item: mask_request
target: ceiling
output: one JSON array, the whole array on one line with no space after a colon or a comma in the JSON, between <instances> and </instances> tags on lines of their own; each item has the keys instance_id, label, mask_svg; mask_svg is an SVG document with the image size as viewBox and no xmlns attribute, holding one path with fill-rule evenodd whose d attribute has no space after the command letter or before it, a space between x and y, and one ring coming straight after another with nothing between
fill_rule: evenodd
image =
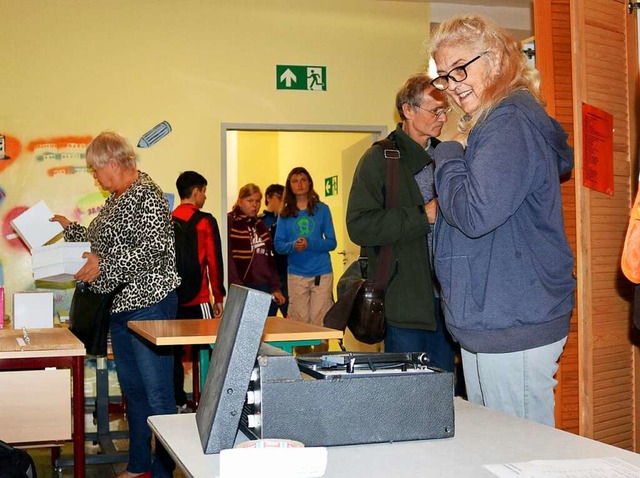
<instances>
[{"instance_id":1,"label":"ceiling","mask_svg":"<svg viewBox=\"0 0 640 478\"><path fill-rule=\"evenodd\" d=\"M518 40L524 40L529 38L533 35L532 14L532 0L413 0L430 3L431 22L436 24L454 15L474 13L485 15L492 18L501 26L505 28Z\"/></svg>"},{"instance_id":2,"label":"ceiling","mask_svg":"<svg viewBox=\"0 0 640 478\"><path fill-rule=\"evenodd\" d=\"M488 7L496 6L517 8L521 8L530 7L532 0L430 0L423 0L429 3L454 4L463 4L468 5L472 4L478 6L490 6Z\"/></svg>"}]
</instances>

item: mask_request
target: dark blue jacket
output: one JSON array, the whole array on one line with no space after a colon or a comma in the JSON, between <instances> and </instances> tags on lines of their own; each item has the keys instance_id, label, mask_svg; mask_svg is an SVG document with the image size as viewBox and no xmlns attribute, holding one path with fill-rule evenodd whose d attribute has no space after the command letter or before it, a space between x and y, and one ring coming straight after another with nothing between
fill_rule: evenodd
<instances>
[{"instance_id":1,"label":"dark blue jacket","mask_svg":"<svg viewBox=\"0 0 640 478\"><path fill-rule=\"evenodd\" d=\"M447 327L465 350L484 353L506 353L543 346L562 339L568 334L570 317L574 302L573 256L566 238L563 219L559 176L573 168L573 152L566 142L567 135L527 90L520 90L502 101L483 122L476 125L469 136L466 151L458 141L442 142L435 151L436 181L440 209L435 228L435 270L441 286Z\"/></svg>"}]
</instances>

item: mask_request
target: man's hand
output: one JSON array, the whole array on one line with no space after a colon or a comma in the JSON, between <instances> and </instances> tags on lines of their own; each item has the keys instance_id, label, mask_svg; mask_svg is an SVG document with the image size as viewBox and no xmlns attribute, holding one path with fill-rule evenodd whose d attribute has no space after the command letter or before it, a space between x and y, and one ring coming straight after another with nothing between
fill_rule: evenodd
<instances>
[{"instance_id":1,"label":"man's hand","mask_svg":"<svg viewBox=\"0 0 640 478\"><path fill-rule=\"evenodd\" d=\"M424 206L425 211L427 215L429 223L431 224L435 223L437 215L437 199L434 198Z\"/></svg>"},{"instance_id":2,"label":"man's hand","mask_svg":"<svg viewBox=\"0 0 640 478\"><path fill-rule=\"evenodd\" d=\"M273 300L279 305L281 305L285 303L287 301L281 292L282 291L277 291L273 293Z\"/></svg>"},{"instance_id":3,"label":"man's hand","mask_svg":"<svg viewBox=\"0 0 640 478\"><path fill-rule=\"evenodd\" d=\"M214 318L218 318L222 317L223 311L223 304L221 303L214 303L213 308L213 314Z\"/></svg>"}]
</instances>

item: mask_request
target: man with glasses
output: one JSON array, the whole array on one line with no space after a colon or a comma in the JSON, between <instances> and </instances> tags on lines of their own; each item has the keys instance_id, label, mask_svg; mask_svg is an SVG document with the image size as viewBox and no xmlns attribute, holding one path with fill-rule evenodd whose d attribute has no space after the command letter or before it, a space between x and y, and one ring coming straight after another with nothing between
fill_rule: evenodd
<instances>
[{"instance_id":1,"label":"man with glasses","mask_svg":"<svg viewBox=\"0 0 640 478\"><path fill-rule=\"evenodd\" d=\"M385 313L387 324L385 352L411 352L424 351L428 353L434 366L453 372L454 349L443 323L439 302L434 295L434 278L431 265L431 251L427 240L436 217L437 205L434 187L432 152L450 111L443 94L430 84L431 78L419 73L408 79L396 95L396 107L401 121L388 137L400 152L397 197L398 207L385 208L385 191L387 186L385 149L376 143L363 155L356 169L349 197L346 217L348 233L353 242L364 247L369 263L369 277L375 277L380 246L392 245L391 269L385 294Z\"/></svg>"}]
</instances>

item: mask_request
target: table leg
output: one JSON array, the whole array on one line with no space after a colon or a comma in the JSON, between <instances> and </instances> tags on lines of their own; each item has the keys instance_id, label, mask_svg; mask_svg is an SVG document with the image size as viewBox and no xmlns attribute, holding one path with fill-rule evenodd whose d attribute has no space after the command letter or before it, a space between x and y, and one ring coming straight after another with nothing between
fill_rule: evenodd
<instances>
[{"instance_id":1,"label":"table leg","mask_svg":"<svg viewBox=\"0 0 640 478\"><path fill-rule=\"evenodd\" d=\"M84 356L78 356L73 358L72 370L73 390L73 439L74 461L74 478L85 478L85 434L84 381Z\"/></svg>"},{"instance_id":2,"label":"table leg","mask_svg":"<svg viewBox=\"0 0 640 478\"><path fill-rule=\"evenodd\" d=\"M201 347L197 345L192 345L191 351L192 369L192 400L194 405L194 409L197 409L200 399L200 382L199 359L199 351Z\"/></svg>"},{"instance_id":3,"label":"table leg","mask_svg":"<svg viewBox=\"0 0 640 478\"><path fill-rule=\"evenodd\" d=\"M201 348L199 353L200 357L200 378L201 390L204 390L204 386L206 378L208 371L210 359L209 356L209 347L205 346Z\"/></svg>"}]
</instances>

